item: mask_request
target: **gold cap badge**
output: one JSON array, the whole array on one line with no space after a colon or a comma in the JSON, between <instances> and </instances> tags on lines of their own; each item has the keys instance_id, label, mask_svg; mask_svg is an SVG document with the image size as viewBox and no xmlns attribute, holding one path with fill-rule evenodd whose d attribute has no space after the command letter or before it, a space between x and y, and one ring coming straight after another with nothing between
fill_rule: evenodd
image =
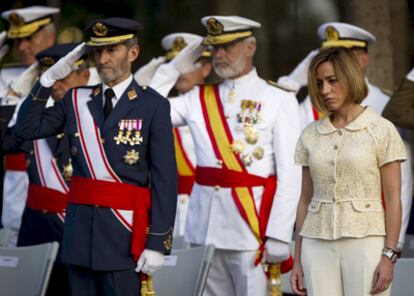
<instances>
[{"instance_id":1,"label":"gold cap badge","mask_svg":"<svg viewBox=\"0 0 414 296\"><path fill-rule=\"evenodd\" d=\"M95 24L92 29L93 32L96 36L101 37L106 36L108 32L108 27L105 25L99 22Z\"/></svg>"},{"instance_id":2,"label":"gold cap badge","mask_svg":"<svg viewBox=\"0 0 414 296\"><path fill-rule=\"evenodd\" d=\"M207 22L207 30L208 34L213 35L218 35L223 33L224 26L218 20L214 18L210 18Z\"/></svg>"},{"instance_id":3,"label":"gold cap badge","mask_svg":"<svg viewBox=\"0 0 414 296\"><path fill-rule=\"evenodd\" d=\"M172 44L171 50L174 51L178 51L178 52L182 50L187 44L184 39L184 38L180 36L176 38L175 39Z\"/></svg>"},{"instance_id":4,"label":"gold cap badge","mask_svg":"<svg viewBox=\"0 0 414 296\"><path fill-rule=\"evenodd\" d=\"M50 57L44 57L40 59L40 62L45 65L47 66L51 66L52 65L56 62L54 58Z\"/></svg>"},{"instance_id":5,"label":"gold cap badge","mask_svg":"<svg viewBox=\"0 0 414 296\"><path fill-rule=\"evenodd\" d=\"M23 26L25 22L23 18L19 15L16 13L11 13L9 16L9 21L12 25L17 26Z\"/></svg>"},{"instance_id":6,"label":"gold cap badge","mask_svg":"<svg viewBox=\"0 0 414 296\"><path fill-rule=\"evenodd\" d=\"M333 27L332 26L328 26L325 32L325 36L326 40L338 40L340 36L339 37L339 32Z\"/></svg>"}]
</instances>

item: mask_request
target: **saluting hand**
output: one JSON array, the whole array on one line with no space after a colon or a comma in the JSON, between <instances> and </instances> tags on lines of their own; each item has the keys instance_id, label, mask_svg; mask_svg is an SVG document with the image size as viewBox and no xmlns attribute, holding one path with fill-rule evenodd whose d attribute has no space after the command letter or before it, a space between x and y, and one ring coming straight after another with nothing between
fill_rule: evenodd
<instances>
[{"instance_id":1,"label":"saluting hand","mask_svg":"<svg viewBox=\"0 0 414 296\"><path fill-rule=\"evenodd\" d=\"M40 83L45 87L50 87L58 80L64 79L66 77L73 71L77 69L75 62L84 54L85 48L85 43L83 42L75 48L64 57L62 58L55 64L51 67L44 73L42 75L40 79Z\"/></svg>"},{"instance_id":2,"label":"saluting hand","mask_svg":"<svg viewBox=\"0 0 414 296\"><path fill-rule=\"evenodd\" d=\"M7 38L7 33L6 31L2 31L0 34L0 60L6 55L9 49L9 45L8 44L4 44Z\"/></svg>"},{"instance_id":3,"label":"saluting hand","mask_svg":"<svg viewBox=\"0 0 414 296\"><path fill-rule=\"evenodd\" d=\"M139 85L143 86L147 86L150 82L155 73L155 72L159 66L165 62L165 57L161 56L161 57L150 59L152 60L148 63L144 65L137 70L134 75L134 79L138 82Z\"/></svg>"},{"instance_id":4,"label":"saluting hand","mask_svg":"<svg viewBox=\"0 0 414 296\"><path fill-rule=\"evenodd\" d=\"M181 50L178 54L170 63L180 74L185 74L193 71L197 69L201 65L195 63L197 59L201 56L203 51L206 49L206 45L202 45L201 40L187 45L184 49Z\"/></svg>"}]
</instances>

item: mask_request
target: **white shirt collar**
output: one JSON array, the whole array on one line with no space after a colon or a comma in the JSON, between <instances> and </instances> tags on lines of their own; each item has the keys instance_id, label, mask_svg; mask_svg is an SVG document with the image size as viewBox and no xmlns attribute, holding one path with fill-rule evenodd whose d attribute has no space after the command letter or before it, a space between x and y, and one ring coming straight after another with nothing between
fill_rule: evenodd
<instances>
[{"instance_id":1,"label":"white shirt collar","mask_svg":"<svg viewBox=\"0 0 414 296\"><path fill-rule=\"evenodd\" d=\"M130 74L128 78L114 86L112 88L114 92L116 97L115 99L118 100L122 95L125 91L131 82L132 82L133 78L132 74ZM109 86L103 83L102 88L102 94L104 95L106 89L110 88Z\"/></svg>"}]
</instances>

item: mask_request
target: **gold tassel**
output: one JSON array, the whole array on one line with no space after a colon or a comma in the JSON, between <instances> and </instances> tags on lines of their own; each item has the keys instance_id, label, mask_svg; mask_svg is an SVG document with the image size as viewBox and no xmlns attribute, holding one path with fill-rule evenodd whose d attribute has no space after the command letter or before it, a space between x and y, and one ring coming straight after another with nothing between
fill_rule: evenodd
<instances>
[{"instance_id":1,"label":"gold tassel","mask_svg":"<svg viewBox=\"0 0 414 296\"><path fill-rule=\"evenodd\" d=\"M141 296L155 296L155 292L153 288L153 280L151 275L148 275L146 279L141 281L141 291L140 289Z\"/></svg>"},{"instance_id":2,"label":"gold tassel","mask_svg":"<svg viewBox=\"0 0 414 296\"><path fill-rule=\"evenodd\" d=\"M281 278L280 267L280 263L270 263L269 265L268 263L269 283L269 296L282 296L281 287Z\"/></svg>"}]
</instances>

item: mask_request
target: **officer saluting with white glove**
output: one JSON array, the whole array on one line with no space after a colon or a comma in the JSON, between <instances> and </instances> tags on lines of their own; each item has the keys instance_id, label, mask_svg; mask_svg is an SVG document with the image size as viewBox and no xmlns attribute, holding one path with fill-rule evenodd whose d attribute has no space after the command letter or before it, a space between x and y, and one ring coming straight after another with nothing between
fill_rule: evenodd
<instances>
[{"instance_id":1,"label":"officer saluting with white glove","mask_svg":"<svg viewBox=\"0 0 414 296\"><path fill-rule=\"evenodd\" d=\"M188 125L194 140L197 162L196 183L191 194L184 240L193 244L214 244L216 249L206 286L205 295L266 295L267 278L260 264L260 259L272 263L281 262L289 257L289 248L300 190L301 176L299 167L294 165L293 156L295 146L301 127L297 101L294 95L278 88L260 78L253 64L256 42L253 32L261 24L248 19L236 16L209 16L201 20L209 33L202 43L213 46L213 66L216 72L225 81L214 85L201 85L181 96L170 99L173 126ZM150 85L162 94L166 95L180 74L188 72L203 50L202 46L190 43L171 62L158 68Z\"/></svg>"},{"instance_id":2,"label":"officer saluting with white glove","mask_svg":"<svg viewBox=\"0 0 414 296\"><path fill-rule=\"evenodd\" d=\"M93 87L81 87L70 90L62 101L56 102L53 107L44 109L45 100L50 93L50 87L56 80L61 79L71 72L73 63L84 53L85 44L81 44L42 75L40 82L32 91L33 95L22 104L16 126L16 134L27 139L49 136L64 131L70 141L73 169L64 229L62 260L69 264L69 281L73 295L104 295L108 291L113 295L138 295L140 286L136 271L152 272L160 268L164 260L164 254L170 252L173 225L176 207L177 181L169 102L151 89L138 86L131 74L131 63L140 55L136 32L141 26L137 21L121 18L110 18L94 21L85 30L89 37L86 46L91 47L98 71L103 83Z\"/></svg>"}]
</instances>

